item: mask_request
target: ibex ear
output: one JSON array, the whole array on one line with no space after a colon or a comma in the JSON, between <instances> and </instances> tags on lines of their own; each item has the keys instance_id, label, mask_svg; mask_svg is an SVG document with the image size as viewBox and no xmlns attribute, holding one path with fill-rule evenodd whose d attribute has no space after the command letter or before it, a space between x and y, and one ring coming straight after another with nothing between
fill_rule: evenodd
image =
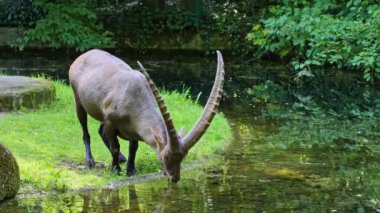
<instances>
[{"instance_id":1,"label":"ibex ear","mask_svg":"<svg viewBox=\"0 0 380 213\"><path fill-rule=\"evenodd\" d=\"M151 135L153 136L157 147L160 149L158 150L163 150L165 147L163 138L156 132L151 128L150 129Z\"/></svg>"},{"instance_id":2,"label":"ibex ear","mask_svg":"<svg viewBox=\"0 0 380 213\"><path fill-rule=\"evenodd\" d=\"M185 136L185 128L183 127L182 126L179 132L179 137L182 138Z\"/></svg>"}]
</instances>

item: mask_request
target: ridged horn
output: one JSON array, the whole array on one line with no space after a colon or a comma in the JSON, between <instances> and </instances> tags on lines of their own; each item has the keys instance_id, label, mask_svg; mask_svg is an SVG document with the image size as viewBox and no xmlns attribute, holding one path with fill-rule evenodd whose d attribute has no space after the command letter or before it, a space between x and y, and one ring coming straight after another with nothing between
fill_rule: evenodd
<instances>
[{"instance_id":1,"label":"ridged horn","mask_svg":"<svg viewBox=\"0 0 380 213\"><path fill-rule=\"evenodd\" d=\"M186 136L182 140L181 142L183 146L184 150L188 151L192 147L195 145L200 138L205 132L209 126L213 118L217 112L222 95L223 90L224 76L224 64L222 55L219 51L215 51L217 52L217 71L213 87L208 100L201 115L195 124Z\"/></svg>"},{"instance_id":2,"label":"ridged horn","mask_svg":"<svg viewBox=\"0 0 380 213\"><path fill-rule=\"evenodd\" d=\"M179 142L176 130L173 123L172 119L166 105L165 104L164 100L161 95L158 89L143 66L138 60L137 62L142 72L145 76L146 80L147 80L155 98L160 110L164 120L170 139L170 148L175 150L179 150Z\"/></svg>"}]
</instances>

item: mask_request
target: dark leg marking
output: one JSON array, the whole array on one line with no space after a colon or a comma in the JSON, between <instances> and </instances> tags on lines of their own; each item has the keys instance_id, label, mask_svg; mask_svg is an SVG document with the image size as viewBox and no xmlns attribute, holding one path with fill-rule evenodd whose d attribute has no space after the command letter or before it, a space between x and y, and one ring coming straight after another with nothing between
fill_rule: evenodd
<instances>
[{"instance_id":1,"label":"dark leg marking","mask_svg":"<svg viewBox=\"0 0 380 213\"><path fill-rule=\"evenodd\" d=\"M136 154L138 147L138 141L130 140L129 151L129 153L127 165L127 176L131 176L135 174L136 173L135 164L135 160Z\"/></svg>"},{"instance_id":2,"label":"dark leg marking","mask_svg":"<svg viewBox=\"0 0 380 213\"><path fill-rule=\"evenodd\" d=\"M87 166L90 168L92 168L95 166L95 162L92 155L91 150L90 143L90 136L88 131L87 122L87 113L81 104L79 99L75 94L75 99L77 116L81 125L83 133L83 140L85 145L86 159Z\"/></svg>"}]
</instances>

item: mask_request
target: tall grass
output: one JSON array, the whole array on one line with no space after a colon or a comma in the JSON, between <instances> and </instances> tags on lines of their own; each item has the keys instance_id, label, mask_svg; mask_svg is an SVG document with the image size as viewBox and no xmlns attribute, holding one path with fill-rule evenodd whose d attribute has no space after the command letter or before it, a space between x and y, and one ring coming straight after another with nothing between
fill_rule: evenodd
<instances>
[{"instance_id":1,"label":"tall grass","mask_svg":"<svg viewBox=\"0 0 380 213\"><path fill-rule=\"evenodd\" d=\"M75 189L90 186L105 184L113 180L126 179L125 175L117 176L110 172L111 155L96 131L100 123L89 117L89 129L92 141L91 145L94 159L99 166L95 169L88 169L85 165L85 154L81 129L75 113L74 101L71 89L66 85L60 82L55 82L57 100L49 107L43 107L38 110L29 110L23 109L18 112L0 116L0 142L6 146L12 151L19 163L22 183L21 193L41 191ZM221 151L226 144L231 138L231 132L227 122L223 115L218 114L206 133L185 159L185 164L201 158L204 158ZM169 93L164 91L163 95L173 117L174 122L178 129L183 126L188 131L201 113L202 108L184 95L176 92ZM136 160L137 175L160 171L161 167L153 150L146 143L140 142ZM128 155L128 142L120 140L121 152Z\"/></svg>"}]
</instances>

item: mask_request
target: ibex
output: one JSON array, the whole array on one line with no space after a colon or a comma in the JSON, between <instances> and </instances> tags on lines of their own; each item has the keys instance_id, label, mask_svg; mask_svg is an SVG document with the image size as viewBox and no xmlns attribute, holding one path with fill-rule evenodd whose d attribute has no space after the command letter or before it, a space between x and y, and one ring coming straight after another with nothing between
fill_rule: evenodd
<instances>
[{"instance_id":1,"label":"ibex","mask_svg":"<svg viewBox=\"0 0 380 213\"><path fill-rule=\"evenodd\" d=\"M87 114L101 122L99 132L103 141L110 150L112 157L112 170L120 173L119 159L124 158L121 154L117 136L131 142L127 166L127 175L133 175L135 171L134 163L137 146L137 141L144 141L154 149L163 167L164 173L168 178L170 182L178 182L180 178L180 165L182 160L205 132L217 111L222 94L224 78L224 63L221 53L217 51L218 60L216 78L209 98L201 115L188 134L184 135L183 128L178 135L163 99L155 85L142 65L138 63L143 74L135 70L118 58L102 50L90 50L77 58L70 67L69 74L69 80L73 90L75 98L77 116L82 127L86 154L87 165L92 168L95 164L90 147L90 137L87 126ZM157 111L157 104L162 115Z\"/></svg>"}]
</instances>

